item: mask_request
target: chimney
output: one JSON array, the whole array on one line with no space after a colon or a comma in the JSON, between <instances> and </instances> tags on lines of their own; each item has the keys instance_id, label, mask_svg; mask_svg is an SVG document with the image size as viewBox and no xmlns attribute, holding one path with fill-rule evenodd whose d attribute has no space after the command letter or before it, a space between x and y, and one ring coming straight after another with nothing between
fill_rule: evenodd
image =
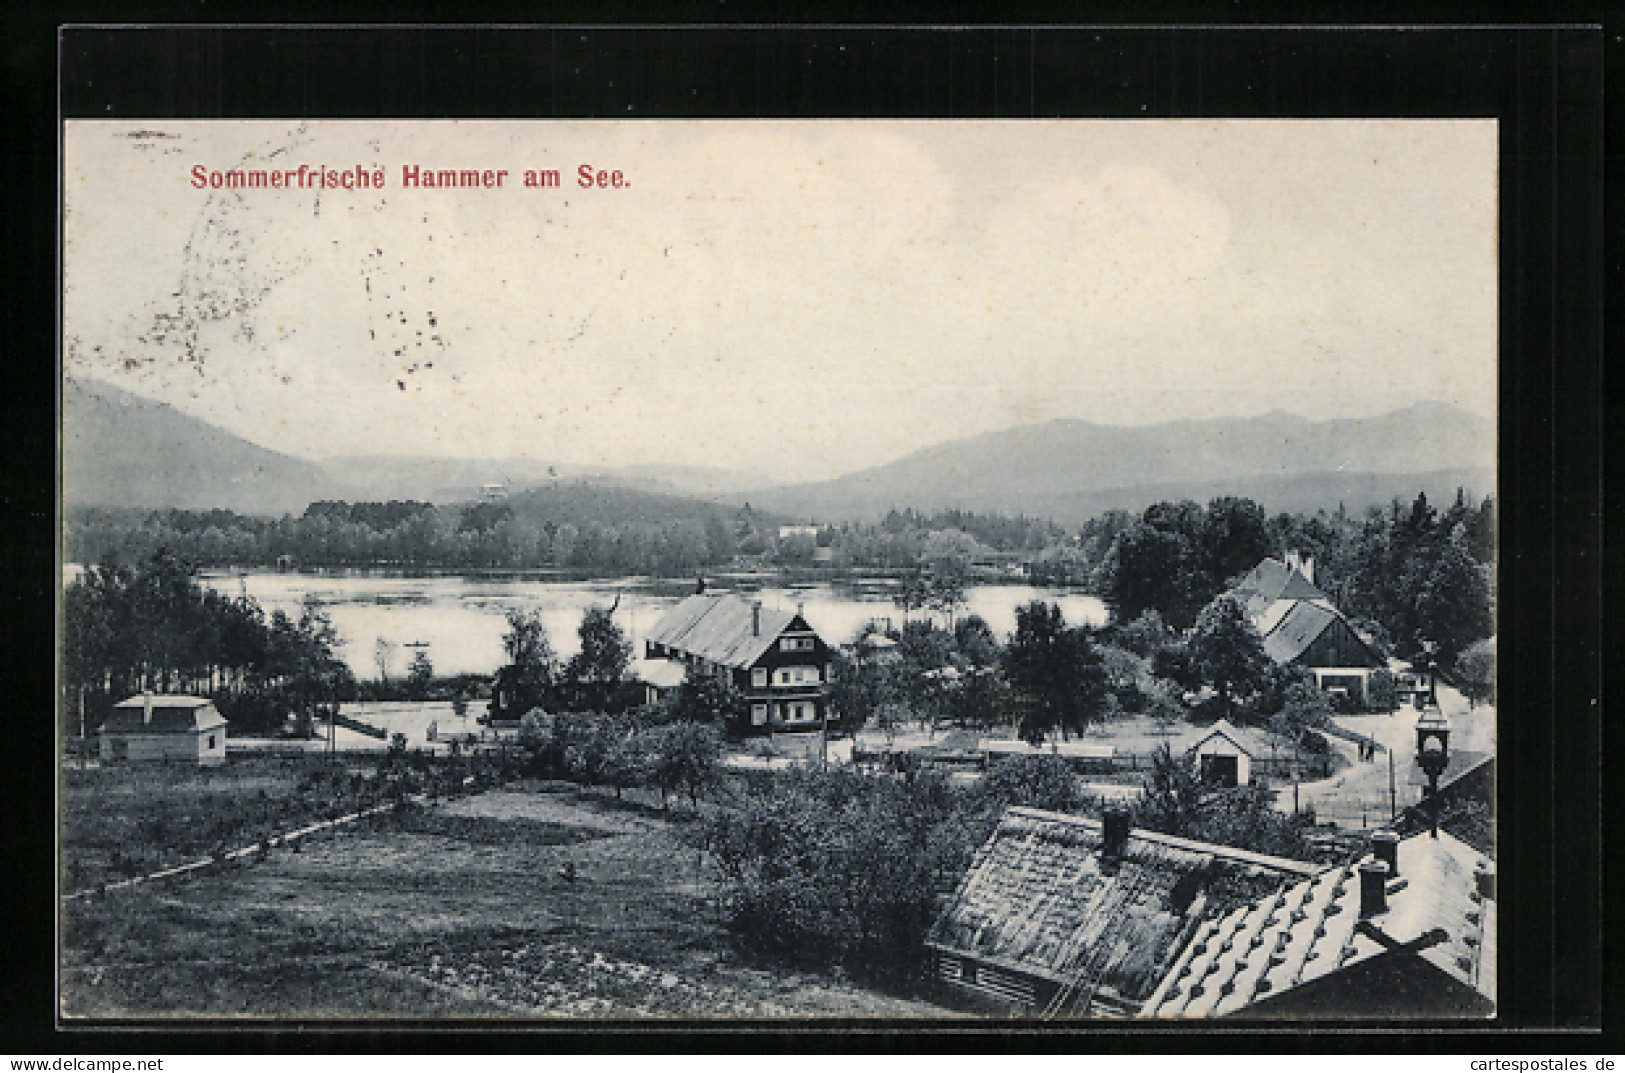
<instances>
[{"instance_id":1,"label":"chimney","mask_svg":"<svg viewBox=\"0 0 1625 1073\"><path fill-rule=\"evenodd\" d=\"M143 691L143 725L150 725L152 716L153 700L153 694L149 691Z\"/></svg>"},{"instance_id":2,"label":"chimney","mask_svg":"<svg viewBox=\"0 0 1625 1073\"><path fill-rule=\"evenodd\" d=\"M1398 836L1394 831L1382 830L1372 834L1372 852L1374 859L1385 863L1388 867L1389 878L1396 878L1400 875L1397 859Z\"/></svg>"},{"instance_id":3,"label":"chimney","mask_svg":"<svg viewBox=\"0 0 1625 1073\"><path fill-rule=\"evenodd\" d=\"M753 636L760 636L761 630L761 601L753 601L751 605L752 613L752 622Z\"/></svg>"},{"instance_id":4,"label":"chimney","mask_svg":"<svg viewBox=\"0 0 1625 1073\"><path fill-rule=\"evenodd\" d=\"M1382 914L1387 911L1386 896L1386 884L1388 877L1388 865L1381 860L1371 859L1362 862L1359 866L1360 894L1359 916L1363 919Z\"/></svg>"},{"instance_id":5,"label":"chimney","mask_svg":"<svg viewBox=\"0 0 1625 1073\"><path fill-rule=\"evenodd\" d=\"M1104 810L1102 814L1103 837L1102 844L1102 855L1108 858L1119 858L1123 856L1130 828L1129 813L1123 808L1114 806Z\"/></svg>"}]
</instances>

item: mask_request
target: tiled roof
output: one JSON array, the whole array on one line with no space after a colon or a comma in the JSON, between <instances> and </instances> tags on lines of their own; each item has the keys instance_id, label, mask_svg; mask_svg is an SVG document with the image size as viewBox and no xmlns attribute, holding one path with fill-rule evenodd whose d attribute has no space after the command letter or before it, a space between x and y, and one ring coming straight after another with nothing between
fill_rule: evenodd
<instances>
[{"instance_id":1,"label":"tiled roof","mask_svg":"<svg viewBox=\"0 0 1625 1073\"><path fill-rule=\"evenodd\" d=\"M1388 947L1360 929L1360 882L1356 865L1337 867L1245 905L1209 917L1140 1011L1140 1017L1220 1017L1384 953ZM1495 993L1495 901L1480 895L1474 871L1490 865L1475 849L1443 832L1436 840L1424 834L1403 840L1398 847L1399 876L1387 882L1387 911L1370 918L1370 925L1395 943L1409 943L1439 928L1446 938L1417 951L1431 964L1494 1001Z\"/></svg>"},{"instance_id":2,"label":"tiled roof","mask_svg":"<svg viewBox=\"0 0 1625 1073\"><path fill-rule=\"evenodd\" d=\"M201 731L225 725L226 721L207 698L171 695L155 695L150 698L152 711L150 722L144 721L145 701L139 695L118 703L103 724L102 733L145 734L171 734Z\"/></svg>"},{"instance_id":3,"label":"tiled roof","mask_svg":"<svg viewBox=\"0 0 1625 1073\"><path fill-rule=\"evenodd\" d=\"M796 613L764 607L760 608L760 628L758 633L753 622L753 604L741 597L729 594L716 595L696 594L688 597L665 614L646 635L649 641L723 665L742 669L750 667L798 617Z\"/></svg>"},{"instance_id":4,"label":"tiled roof","mask_svg":"<svg viewBox=\"0 0 1625 1073\"><path fill-rule=\"evenodd\" d=\"M1256 617L1279 600L1290 599L1327 600L1326 595L1313 585L1299 570L1273 558L1265 558L1237 583L1234 591L1244 599L1249 615Z\"/></svg>"},{"instance_id":5,"label":"tiled roof","mask_svg":"<svg viewBox=\"0 0 1625 1073\"><path fill-rule=\"evenodd\" d=\"M1194 918L1209 901L1252 897L1314 872L1315 866L1138 830L1131 831L1120 859L1111 862L1101 858L1102 824L1096 820L1012 806L974 860L950 907L935 922L927 940L934 947L1065 985L1085 973L1118 997L1138 1002L1152 992Z\"/></svg>"}]
</instances>

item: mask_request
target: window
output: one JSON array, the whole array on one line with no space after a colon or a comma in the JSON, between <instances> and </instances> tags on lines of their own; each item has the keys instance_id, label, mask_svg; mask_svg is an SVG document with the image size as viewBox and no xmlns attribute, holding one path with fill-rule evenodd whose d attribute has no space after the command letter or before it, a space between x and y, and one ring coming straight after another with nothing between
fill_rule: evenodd
<instances>
[{"instance_id":1,"label":"window","mask_svg":"<svg viewBox=\"0 0 1625 1073\"><path fill-rule=\"evenodd\" d=\"M768 716L768 706L764 703L757 703L752 705L751 714L751 721L753 726L761 726L766 724Z\"/></svg>"},{"instance_id":2,"label":"window","mask_svg":"<svg viewBox=\"0 0 1625 1073\"><path fill-rule=\"evenodd\" d=\"M114 739L111 744L112 752L113 759L127 759L128 755L128 742L123 739Z\"/></svg>"},{"instance_id":3,"label":"window","mask_svg":"<svg viewBox=\"0 0 1625 1073\"><path fill-rule=\"evenodd\" d=\"M207 749L212 750L216 747L216 735L210 734L207 740Z\"/></svg>"},{"instance_id":4,"label":"window","mask_svg":"<svg viewBox=\"0 0 1625 1073\"><path fill-rule=\"evenodd\" d=\"M814 639L810 637L783 637L780 642L780 649L785 652L810 651L814 649Z\"/></svg>"},{"instance_id":5,"label":"window","mask_svg":"<svg viewBox=\"0 0 1625 1073\"><path fill-rule=\"evenodd\" d=\"M766 668L757 667L752 669L752 685L757 688L766 687L768 684L768 672Z\"/></svg>"}]
</instances>

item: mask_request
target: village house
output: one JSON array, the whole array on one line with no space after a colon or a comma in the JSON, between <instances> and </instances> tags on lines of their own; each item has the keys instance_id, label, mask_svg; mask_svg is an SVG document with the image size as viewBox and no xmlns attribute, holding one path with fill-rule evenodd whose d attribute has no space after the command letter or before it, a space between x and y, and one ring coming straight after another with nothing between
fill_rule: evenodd
<instances>
[{"instance_id":1,"label":"village house","mask_svg":"<svg viewBox=\"0 0 1625 1073\"><path fill-rule=\"evenodd\" d=\"M1131 828L1127 812L1109 809L1101 820L1011 806L974 860L950 903L927 934L936 975L944 985L976 1007L1030 1016L1130 1015L1151 996L1203 921L1318 874L1318 866Z\"/></svg>"},{"instance_id":2,"label":"village house","mask_svg":"<svg viewBox=\"0 0 1625 1073\"><path fill-rule=\"evenodd\" d=\"M1327 596L1313 584L1314 561L1289 552L1284 561L1266 557L1231 590L1242 600L1249 619L1262 635L1266 654L1278 665L1296 664L1312 672L1318 685L1327 692L1342 693L1364 704L1367 697L1370 672L1384 665L1369 643L1357 633Z\"/></svg>"},{"instance_id":3,"label":"village house","mask_svg":"<svg viewBox=\"0 0 1625 1073\"><path fill-rule=\"evenodd\" d=\"M1488 856L1444 830L1434 837L1424 832L1402 840L1390 831L1373 835L1371 851L1356 863L1331 869L1207 918L1138 1014L1151 1018L1272 1017L1357 1017L1361 1018L1486 1017L1494 1014L1496 987L1496 907L1494 869Z\"/></svg>"},{"instance_id":4,"label":"village house","mask_svg":"<svg viewBox=\"0 0 1625 1073\"><path fill-rule=\"evenodd\" d=\"M746 717L738 732L810 731L819 729L829 715L829 684L833 671L832 652L800 613L764 607L761 602L730 594L699 594L689 596L664 615L645 636L645 658L675 661L733 684L745 695Z\"/></svg>"},{"instance_id":5,"label":"village house","mask_svg":"<svg viewBox=\"0 0 1625 1073\"><path fill-rule=\"evenodd\" d=\"M209 699L191 696L149 694L129 698L115 705L100 731L100 755L104 761L155 761L207 765L222 764L226 757L227 723Z\"/></svg>"}]
</instances>

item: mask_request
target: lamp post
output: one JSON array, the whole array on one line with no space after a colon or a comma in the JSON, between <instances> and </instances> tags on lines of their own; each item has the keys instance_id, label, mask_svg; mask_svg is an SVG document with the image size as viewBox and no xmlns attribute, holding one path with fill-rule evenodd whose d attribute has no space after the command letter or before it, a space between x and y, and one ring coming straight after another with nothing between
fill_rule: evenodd
<instances>
[{"instance_id":1,"label":"lamp post","mask_svg":"<svg viewBox=\"0 0 1625 1073\"><path fill-rule=\"evenodd\" d=\"M1439 706L1437 694L1437 662L1436 657L1437 645L1434 641L1424 640L1422 644L1423 656L1423 663L1428 675L1428 695L1427 704L1436 710Z\"/></svg>"},{"instance_id":2,"label":"lamp post","mask_svg":"<svg viewBox=\"0 0 1625 1073\"><path fill-rule=\"evenodd\" d=\"M1417 745L1417 761L1428 780L1427 794L1430 800L1430 827L1432 837L1437 838L1439 813L1438 790L1439 779L1448 764L1448 742L1450 729L1448 721L1435 703L1424 709L1416 723Z\"/></svg>"}]
</instances>

